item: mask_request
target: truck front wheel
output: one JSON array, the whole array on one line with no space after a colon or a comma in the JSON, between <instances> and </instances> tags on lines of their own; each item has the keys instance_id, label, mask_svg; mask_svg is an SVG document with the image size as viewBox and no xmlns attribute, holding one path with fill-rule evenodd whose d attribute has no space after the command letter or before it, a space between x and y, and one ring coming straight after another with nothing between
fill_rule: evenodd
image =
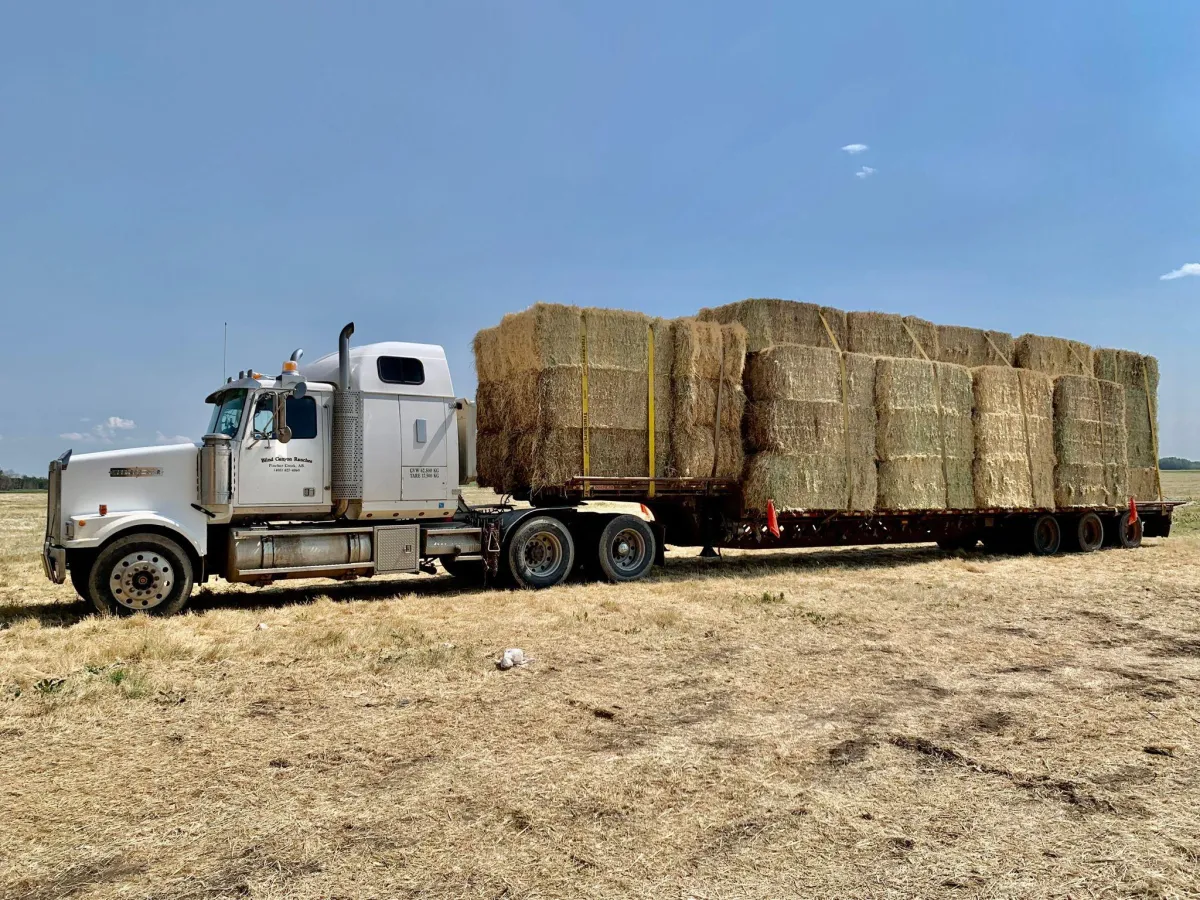
<instances>
[{"instance_id":1,"label":"truck front wheel","mask_svg":"<svg viewBox=\"0 0 1200 900\"><path fill-rule=\"evenodd\" d=\"M188 601L193 584L193 572L190 558L175 541L154 533L138 533L119 538L103 549L95 558L87 578L87 597L100 614L129 614L140 612L156 615L171 615L179 612Z\"/></svg>"},{"instance_id":2,"label":"truck front wheel","mask_svg":"<svg viewBox=\"0 0 1200 900\"><path fill-rule=\"evenodd\" d=\"M549 516L535 516L520 523L509 539L505 558L509 572L519 586L533 589L553 586L565 580L574 568L575 556L574 541L569 531L561 521Z\"/></svg>"}]
</instances>

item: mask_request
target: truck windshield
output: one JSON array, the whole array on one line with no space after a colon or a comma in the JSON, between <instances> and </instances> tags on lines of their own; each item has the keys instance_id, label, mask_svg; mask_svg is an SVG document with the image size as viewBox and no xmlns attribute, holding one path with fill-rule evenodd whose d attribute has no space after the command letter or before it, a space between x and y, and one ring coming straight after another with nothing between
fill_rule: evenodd
<instances>
[{"instance_id":1,"label":"truck windshield","mask_svg":"<svg viewBox=\"0 0 1200 900\"><path fill-rule=\"evenodd\" d=\"M220 402L216 404L207 433L212 434L222 434L232 437L236 436L242 419L245 402L248 393L246 389L237 389L223 393L220 398Z\"/></svg>"}]
</instances>

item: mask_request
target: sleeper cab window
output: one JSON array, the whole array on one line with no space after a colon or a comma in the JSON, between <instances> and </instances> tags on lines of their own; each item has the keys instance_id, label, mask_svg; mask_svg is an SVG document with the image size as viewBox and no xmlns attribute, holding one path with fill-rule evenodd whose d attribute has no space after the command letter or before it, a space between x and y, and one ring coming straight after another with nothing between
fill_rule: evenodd
<instances>
[{"instance_id":1,"label":"sleeper cab window","mask_svg":"<svg viewBox=\"0 0 1200 900\"><path fill-rule=\"evenodd\" d=\"M379 378L382 382L390 384L413 385L422 385L425 379L423 363L420 359L404 357L380 356L377 361Z\"/></svg>"}]
</instances>

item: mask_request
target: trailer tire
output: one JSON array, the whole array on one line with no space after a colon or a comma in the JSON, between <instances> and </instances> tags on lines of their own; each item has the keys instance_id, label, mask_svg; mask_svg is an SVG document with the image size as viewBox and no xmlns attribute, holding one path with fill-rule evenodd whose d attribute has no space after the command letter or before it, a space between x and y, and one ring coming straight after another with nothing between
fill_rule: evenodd
<instances>
[{"instance_id":1,"label":"trailer tire","mask_svg":"<svg viewBox=\"0 0 1200 900\"><path fill-rule=\"evenodd\" d=\"M653 567L657 554L657 546L653 531L649 524L636 516L626 514L613 517L600 533L597 546L599 567L605 578L612 583L632 582L641 578Z\"/></svg>"},{"instance_id":2,"label":"trailer tire","mask_svg":"<svg viewBox=\"0 0 1200 900\"><path fill-rule=\"evenodd\" d=\"M1098 514L1094 512L1086 512L1075 523L1075 534L1074 549L1080 552L1093 552L1098 550L1104 545L1105 533L1104 525Z\"/></svg>"},{"instance_id":3,"label":"trailer tire","mask_svg":"<svg viewBox=\"0 0 1200 900\"><path fill-rule=\"evenodd\" d=\"M1061 548L1062 538L1062 528L1057 518L1051 515L1042 515L1035 520L1029 535L1029 545L1033 555L1044 556L1049 556L1057 554Z\"/></svg>"},{"instance_id":4,"label":"trailer tire","mask_svg":"<svg viewBox=\"0 0 1200 900\"><path fill-rule=\"evenodd\" d=\"M1144 532L1143 524L1140 516L1136 522L1130 522L1131 516L1129 512L1125 512L1112 522L1114 528L1113 545L1125 549L1135 549L1141 546Z\"/></svg>"},{"instance_id":5,"label":"trailer tire","mask_svg":"<svg viewBox=\"0 0 1200 900\"><path fill-rule=\"evenodd\" d=\"M521 522L510 536L504 556L508 572L519 587L530 589L550 587L563 582L572 572L575 562L575 546L571 533L561 521L551 516L535 516Z\"/></svg>"},{"instance_id":6,"label":"trailer tire","mask_svg":"<svg viewBox=\"0 0 1200 900\"><path fill-rule=\"evenodd\" d=\"M175 541L156 533L136 533L116 539L100 551L90 567L87 580L88 598L101 615L130 615L136 613L164 616L179 613L188 601L193 585L193 568L189 556Z\"/></svg>"}]
</instances>

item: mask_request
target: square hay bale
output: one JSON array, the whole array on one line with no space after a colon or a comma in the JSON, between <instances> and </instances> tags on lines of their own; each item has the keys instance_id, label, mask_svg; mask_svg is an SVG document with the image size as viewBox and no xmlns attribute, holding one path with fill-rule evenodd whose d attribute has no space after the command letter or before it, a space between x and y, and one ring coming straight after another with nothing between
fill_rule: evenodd
<instances>
[{"instance_id":1,"label":"square hay bale","mask_svg":"<svg viewBox=\"0 0 1200 900\"><path fill-rule=\"evenodd\" d=\"M749 356L745 381L752 397L746 416L746 441L754 455L748 464L743 489L744 509L762 511L770 498L781 509L873 510L876 498L875 434L876 420L874 401L875 361L870 357L799 345L779 345ZM844 398L841 370L843 360L846 371Z\"/></svg>"},{"instance_id":2,"label":"square hay bale","mask_svg":"<svg viewBox=\"0 0 1200 900\"><path fill-rule=\"evenodd\" d=\"M1026 508L1049 509L1054 507L1054 485L1053 378L1042 373L1005 366L986 366L973 369L975 457L973 467L975 501L978 508Z\"/></svg>"},{"instance_id":3,"label":"square hay bale","mask_svg":"<svg viewBox=\"0 0 1200 900\"><path fill-rule=\"evenodd\" d=\"M1093 368L1091 347L1083 343L1060 338L1025 334L1016 339L1014 356L1016 365L1021 368L1042 372L1053 376L1064 375L1074 375L1091 376Z\"/></svg>"},{"instance_id":4,"label":"square hay bale","mask_svg":"<svg viewBox=\"0 0 1200 900\"><path fill-rule=\"evenodd\" d=\"M1094 351L1093 358L1095 377L1120 383L1125 389L1127 455L1128 459L1127 488L1131 496L1141 499L1157 499L1159 495L1159 478L1157 468L1156 437L1157 423L1157 396L1159 377L1157 360L1153 357L1124 350L1101 348Z\"/></svg>"},{"instance_id":5,"label":"square hay bale","mask_svg":"<svg viewBox=\"0 0 1200 900\"><path fill-rule=\"evenodd\" d=\"M742 383L746 351L746 329L738 323L725 324L689 318L672 321L674 356L671 367L674 411L671 421L672 441L671 473L683 477L739 477L743 464L741 430L745 399Z\"/></svg>"},{"instance_id":6,"label":"square hay bale","mask_svg":"<svg viewBox=\"0 0 1200 900\"><path fill-rule=\"evenodd\" d=\"M847 344L843 347L851 352L882 357L911 358L937 360L939 356L937 326L923 319L878 312L847 312Z\"/></svg>"},{"instance_id":7,"label":"square hay bale","mask_svg":"<svg viewBox=\"0 0 1200 900\"><path fill-rule=\"evenodd\" d=\"M878 478L878 508L891 510L968 509L975 507L972 470L974 454L973 399L971 372L964 367L915 359L879 358L876 362L876 386Z\"/></svg>"},{"instance_id":8,"label":"square hay bale","mask_svg":"<svg viewBox=\"0 0 1200 900\"><path fill-rule=\"evenodd\" d=\"M1055 470L1055 504L1061 508L1121 505L1127 496L1127 463L1124 388L1117 383L1085 376L1066 375L1055 378L1054 401L1054 429L1057 464Z\"/></svg>"},{"instance_id":9,"label":"square hay bale","mask_svg":"<svg viewBox=\"0 0 1200 900\"><path fill-rule=\"evenodd\" d=\"M937 326L938 336L939 361L961 365L971 368L986 366L1011 366L1015 364L1015 340L1011 334L959 326Z\"/></svg>"},{"instance_id":10,"label":"square hay bale","mask_svg":"<svg viewBox=\"0 0 1200 900\"><path fill-rule=\"evenodd\" d=\"M834 308L796 301L764 298L746 300L717 307L702 309L697 316L700 320L727 324L738 323L745 327L747 334L747 347L749 352L757 352L777 344L798 344L827 348L831 346L822 317L823 315L840 348L846 349L846 324L845 313Z\"/></svg>"}]
</instances>

